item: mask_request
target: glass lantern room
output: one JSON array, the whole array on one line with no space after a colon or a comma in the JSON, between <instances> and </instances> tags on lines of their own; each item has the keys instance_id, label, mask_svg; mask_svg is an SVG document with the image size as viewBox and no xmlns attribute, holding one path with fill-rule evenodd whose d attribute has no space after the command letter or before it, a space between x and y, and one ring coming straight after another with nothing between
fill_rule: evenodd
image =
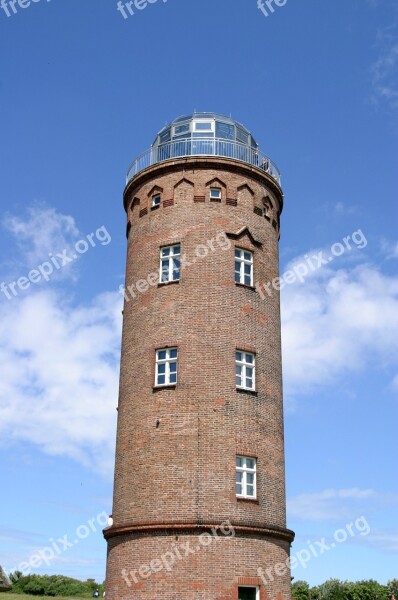
<instances>
[{"instance_id":1,"label":"glass lantern room","mask_svg":"<svg viewBox=\"0 0 398 600\"><path fill-rule=\"evenodd\" d=\"M214 113L207 113L203 112L178 117L172 123L161 130L155 140L153 146L157 146L174 141L191 139L192 140L203 138L211 138L236 142L246 145L250 148L258 149L258 145L251 134L244 126L230 118Z\"/></svg>"},{"instance_id":2,"label":"glass lantern room","mask_svg":"<svg viewBox=\"0 0 398 600\"><path fill-rule=\"evenodd\" d=\"M280 184L280 174L276 165L260 151L257 143L252 135L243 125L229 117L207 112L195 112L195 113L178 117L174 121L163 128L157 135L150 149L137 158L129 170L127 177L127 181L131 180L137 173L146 168L160 162L176 158L192 156L216 156L229 158L243 162L262 169Z\"/></svg>"}]
</instances>

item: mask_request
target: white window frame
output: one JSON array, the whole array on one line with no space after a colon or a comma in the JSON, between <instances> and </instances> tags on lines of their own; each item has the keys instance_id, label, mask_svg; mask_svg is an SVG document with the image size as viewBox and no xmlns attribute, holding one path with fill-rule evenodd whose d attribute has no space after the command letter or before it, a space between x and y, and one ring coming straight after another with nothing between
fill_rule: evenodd
<instances>
[{"instance_id":1,"label":"white window frame","mask_svg":"<svg viewBox=\"0 0 398 600\"><path fill-rule=\"evenodd\" d=\"M254 255L252 251L243 248L235 247L235 282L245 286L253 287L254 283ZM250 265L250 272L249 277L251 282L247 284L246 280L245 265ZM249 254L250 258L245 257L245 254ZM237 268L237 263L239 263L239 271ZM239 274L239 280L237 280L237 274Z\"/></svg>"},{"instance_id":2,"label":"white window frame","mask_svg":"<svg viewBox=\"0 0 398 600\"><path fill-rule=\"evenodd\" d=\"M236 388L241 389L255 391L256 387L256 382L255 378L256 372L256 354L237 349L235 354ZM247 386L247 378L252 379L252 387ZM252 377L248 377L248 369L252 369ZM239 384L237 380L239 376L242 384ZM240 369L240 375L236 372L238 371L237 367L241 368ZM253 359L251 363L248 359L249 356ZM240 360L238 357L238 353L242 355Z\"/></svg>"},{"instance_id":3,"label":"white window frame","mask_svg":"<svg viewBox=\"0 0 398 600\"><path fill-rule=\"evenodd\" d=\"M256 591L256 600L260 600L260 586L248 585L239 585L238 588L238 598L239 596L239 588L244 588L255 589Z\"/></svg>"},{"instance_id":4,"label":"white window frame","mask_svg":"<svg viewBox=\"0 0 398 600\"><path fill-rule=\"evenodd\" d=\"M235 473L242 473L242 481L240 483L242 487L242 493L239 494L236 490L236 487L238 483L235 477L235 492L237 498L244 498L256 500L257 498L257 459L254 457L245 456L241 455L236 455L236 464L238 458L242 460L243 466L241 467L235 466ZM247 474L253 474L253 484L247 484ZM247 485L253 485L253 496L247 493ZM251 460L254 461L254 468L247 467L247 460Z\"/></svg>"},{"instance_id":5,"label":"white window frame","mask_svg":"<svg viewBox=\"0 0 398 600\"><path fill-rule=\"evenodd\" d=\"M188 135L191 133L191 122L182 122L173 126L173 137L177 136ZM177 132L177 129L180 127L187 127L186 131L181 132Z\"/></svg>"},{"instance_id":6,"label":"white window frame","mask_svg":"<svg viewBox=\"0 0 398 600\"><path fill-rule=\"evenodd\" d=\"M193 132L198 133L203 133L204 135L209 133L213 133L214 135L215 129L215 121L210 119L195 119L193 122ZM206 129L197 129L196 125L199 123L208 123L210 124L210 128Z\"/></svg>"},{"instance_id":7,"label":"white window frame","mask_svg":"<svg viewBox=\"0 0 398 600\"><path fill-rule=\"evenodd\" d=\"M158 194L154 194L152 197L152 207L156 207L161 205L161 195L159 192ZM155 200L159 199L158 200L158 201Z\"/></svg>"},{"instance_id":8,"label":"white window frame","mask_svg":"<svg viewBox=\"0 0 398 600\"><path fill-rule=\"evenodd\" d=\"M178 350L177 346L172 348L163 348L156 350L156 362L155 383L155 387L175 386L177 384L178 376ZM160 373L159 370L160 365L165 365L164 373ZM163 374L165 378L165 382L159 382L159 377L163 376ZM160 358L160 353L165 353L165 358ZM171 376L175 374L175 381L171 381ZM171 369L171 365L175 365L175 370ZM176 355L172 357L172 353Z\"/></svg>"},{"instance_id":9,"label":"white window frame","mask_svg":"<svg viewBox=\"0 0 398 600\"><path fill-rule=\"evenodd\" d=\"M215 187L210 187L210 199L217 200L221 200L222 198L222 192L221 188ZM217 194L213 196L213 192L217 192Z\"/></svg>"},{"instance_id":10,"label":"white window frame","mask_svg":"<svg viewBox=\"0 0 398 600\"><path fill-rule=\"evenodd\" d=\"M181 265L180 261L181 255L181 244L175 244L168 246L164 246L160 248L160 259L159 282L162 283L167 283L179 281L181 277ZM179 264L178 273L178 277L174 277L174 271L178 271L174 268L174 259L178 259ZM167 274L167 279L162 278L164 274ZM167 262L167 266L165 269L163 262Z\"/></svg>"}]
</instances>

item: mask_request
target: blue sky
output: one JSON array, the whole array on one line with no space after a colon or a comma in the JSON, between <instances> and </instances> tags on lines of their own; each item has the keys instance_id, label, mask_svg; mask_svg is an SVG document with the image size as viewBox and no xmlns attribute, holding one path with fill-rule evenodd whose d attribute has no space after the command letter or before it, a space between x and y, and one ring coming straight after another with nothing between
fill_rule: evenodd
<instances>
[{"instance_id":1,"label":"blue sky","mask_svg":"<svg viewBox=\"0 0 398 600\"><path fill-rule=\"evenodd\" d=\"M159 0L125 20L113 0L41 0L8 16L0 9L0 105L2 118L0 151L1 227L0 282L10 283L92 234L92 243L79 257L11 298L0 292L0 478L0 563L10 570L61 538L71 543L34 571L104 579L106 548L99 523L111 506L121 322L119 285L123 283L126 241L122 197L125 173L131 161L151 144L156 132L175 117L198 109L230 115L245 124L282 170L285 199L280 247L282 273L360 230L368 243L354 246L304 280L282 289L288 524L297 533L292 553L308 548L308 541L332 540L335 532L354 522L354 535L292 572L295 577L316 584L328 578L357 579L373 577L382 582L397 576L398 524L397 446L398 393L397 159L398 113L398 15L393 0L289 1L266 18L252 0ZM362 516L370 526L367 535L358 527Z\"/></svg>"}]
</instances>

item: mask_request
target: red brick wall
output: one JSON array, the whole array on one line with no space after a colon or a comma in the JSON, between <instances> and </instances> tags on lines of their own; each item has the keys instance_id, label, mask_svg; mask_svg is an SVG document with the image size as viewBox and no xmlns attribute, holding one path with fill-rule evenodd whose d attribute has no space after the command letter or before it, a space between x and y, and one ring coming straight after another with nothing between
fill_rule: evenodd
<instances>
[{"instance_id":1,"label":"red brick wall","mask_svg":"<svg viewBox=\"0 0 398 600\"><path fill-rule=\"evenodd\" d=\"M125 302L123 333L113 515L114 525L105 535L110 538L107 577L107 600L127 598L237 599L237 577L257 577L257 567L265 568L275 559L286 560L290 542L267 537L260 530L255 537L241 533L232 540L223 539L186 561L179 561L170 576L159 573L141 581L136 595L120 580L122 569L130 570L157 557L174 536L173 525L220 524L229 519L233 525L243 529L273 527L284 529L286 525L279 297L277 290L264 300L255 290L234 284L234 246L243 247L254 252L254 281L268 282L278 276L278 227L282 196L276 184L259 170L231 160L190 158L157 165L137 176L126 188L125 197L129 226L126 287L133 285L136 297ZM159 247L178 242L191 266L183 270L179 284L150 287L144 294L136 292L136 283L159 269ZM257 502L237 500L235 494L235 454L245 454L257 457ZM155 350L166 346L178 346L178 383L175 389L154 390ZM235 352L237 348L256 352L256 394L235 391ZM122 527L155 526L168 526L168 535L156 533L152 536L131 533L122 537L110 537ZM290 574L286 574L271 592L283 591L285 599L289 597ZM151 195L155 185L162 190L162 206L151 211ZM269 196L273 206L269 220L259 214L264 196ZM210 202L209 185L222 188L222 202ZM206 258L198 258L195 253L198 245L206 246L212 238L214 243ZM224 238L221 248L215 237L221 233L230 234L231 247L227 250ZM236 237L243 228L249 229L243 235Z\"/></svg>"}]
</instances>

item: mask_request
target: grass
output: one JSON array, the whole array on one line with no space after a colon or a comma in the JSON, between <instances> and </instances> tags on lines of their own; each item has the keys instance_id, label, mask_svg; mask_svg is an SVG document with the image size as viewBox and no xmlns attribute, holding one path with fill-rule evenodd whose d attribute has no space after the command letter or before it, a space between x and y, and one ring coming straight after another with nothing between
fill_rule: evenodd
<instances>
[{"instance_id":1,"label":"grass","mask_svg":"<svg viewBox=\"0 0 398 600\"><path fill-rule=\"evenodd\" d=\"M49 596L42 596L30 595L10 593L2 593L0 596L1 600L49 600ZM84 600L92 596L80 597L75 596L73 597L60 596L56 597L52 597L52 600Z\"/></svg>"}]
</instances>

